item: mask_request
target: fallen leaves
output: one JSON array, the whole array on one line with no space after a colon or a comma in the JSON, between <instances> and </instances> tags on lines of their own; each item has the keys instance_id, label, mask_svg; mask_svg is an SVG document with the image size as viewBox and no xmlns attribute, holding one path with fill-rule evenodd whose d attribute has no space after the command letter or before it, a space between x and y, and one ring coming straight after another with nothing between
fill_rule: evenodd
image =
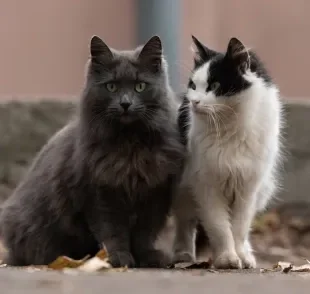
<instances>
[{"instance_id":1,"label":"fallen leaves","mask_svg":"<svg viewBox=\"0 0 310 294\"><path fill-rule=\"evenodd\" d=\"M78 268L80 271L87 272L95 272L100 271L106 269L110 269L111 267L111 265L109 264L107 259L102 259L97 256L95 256L95 257L88 260L82 265Z\"/></svg>"},{"instance_id":2,"label":"fallen leaves","mask_svg":"<svg viewBox=\"0 0 310 294\"><path fill-rule=\"evenodd\" d=\"M83 272L86 273L92 273L105 271L108 272L124 272L128 271L128 267L118 268L113 268L109 262L108 254L106 250L100 250L94 257L87 256L80 260L76 260L66 256L61 256L46 266L36 266L20 267L20 268L32 273L42 270L46 270L61 271L68 274L76 275ZM260 273L286 273L284 274L293 273L310 273L310 260L305 259L306 263L302 265L297 266L290 262L279 261L271 268L264 268L260 269ZM183 270L187 271L192 270L202 270L201 272L207 272L218 273L223 272L212 269L212 260L210 259L207 261L192 263L187 262L172 264L166 269L177 270ZM0 268L8 266L5 264L1 264L0 260Z\"/></svg>"},{"instance_id":3,"label":"fallen leaves","mask_svg":"<svg viewBox=\"0 0 310 294\"><path fill-rule=\"evenodd\" d=\"M55 270L60 270L66 268L77 268L81 266L86 262L89 257L90 256L87 256L81 260L75 260L70 258L66 256L60 256L54 261L48 265L48 268Z\"/></svg>"},{"instance_id":4,"label":"fallen leaves","mask_svg":"<svg viewBox=\"0 0 310 294\"><path fill-rule=\"evenodd\" d=\"M197 270L201 269L210 271L211 272L217 272L215 271L210 269L212 264L211 260L207 261L199 262L196 263L184 262L173 264L168 267L168 269L186 270Z\"/></svg>"},{"instance_id":5,"label":"fallen leaves","mask_svg":"<svg viewBox=\"0 0 310 294\"><path fill-rule=\"evenodd\" d=\"M108 255L106 251L104 250L100 250L94 257L90 258L90 256L87 256L81 260L75 260L65 256L61 256L57 258L54 262L50 263L47 267L50 269L56 270L75 269L78 271L91 273L92 272L96 272L104 270L107 270L111 268L111 266L108 260Z\"/></svg>"},{"instance_id":6,"label":"fallen leaves","mask_svg":"<svg viewBox=\"0 0 310 294\"><path fill-rule=\"evenodd\" d=\"M85 272L90 273L97 272L105 270L122 272L127 270L127 268L113 269L108 260L108 255L105 250L101 250L93 257L87 256L80 260L76 260L66 256L60 256L55 260L46 266L36 266L20 267L21 269L25 269L29 272L34 272L42 270L52 270L61 271L72 274L81 272ZM0 267L7 267L7 264L1 264Z\"/></svg>"},{"instance_id":7,"label":"fallen leaves","mask_svg":"<svg viewBox=\"0 0 310 294\"><path fill-rule=\"evenodd\" d=\"M279 262L276 264L270 269L261 269L261 273L275 272L290 273L290 272L294 273L310 273L310 264L309 260L306 259L307 263L303 265L299 266L296 266L292 264L294 263L284 262Z\"/></svg>"}]
</instances>

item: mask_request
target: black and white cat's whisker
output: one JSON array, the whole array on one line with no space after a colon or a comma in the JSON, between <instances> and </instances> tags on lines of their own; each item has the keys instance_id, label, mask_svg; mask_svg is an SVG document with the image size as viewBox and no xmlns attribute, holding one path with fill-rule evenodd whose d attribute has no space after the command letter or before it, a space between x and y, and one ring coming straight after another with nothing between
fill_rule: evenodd
<instances>
[{"instance_id":1,"label":"black and white cat's whisker","mask_svg":"<svg viewBox=\"0 0 310 294\"><path fill-rule=\"evenodd\" d=\"M221 130L222 126L225 128L225 133L227 133L227 126L225 122L225 118L223 117L222 116L223 112L222 114L221 110L218 110L214 112L216 117L219 121L219 126L220 124L219 130L220 128L220 134L222 134ZM225 116L225 113L224 114Z\"/></svg>"},{"instance_id":2,"label":"black and white cat's whisker","mask_svg":"<svg viewBox=\"0 0 310 294\"><path fill-rule=\"evenodd\" d=\"M221 136L220 131L220 129L219 122L218 122L216 113L214 109L214 107L212 107L212 114L214 122L216 133L217 137L216 135L218 141L219 141Z\"/></svg>"}]
</instances>

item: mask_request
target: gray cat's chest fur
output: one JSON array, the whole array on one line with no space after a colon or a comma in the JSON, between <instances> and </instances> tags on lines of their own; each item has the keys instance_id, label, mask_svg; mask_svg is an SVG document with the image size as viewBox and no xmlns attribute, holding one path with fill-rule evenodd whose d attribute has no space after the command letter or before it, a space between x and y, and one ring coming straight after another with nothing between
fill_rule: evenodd
<instances>
[{"instance_id":1,"label":"gray cat's chest fur","mask_svg":"<svg viewBox=\"0 0 310 294\"><path fill-rule=\"evenodd\" d=\"M176 174L176 165L165 151L162 145L152 148L145 146L138 142L126 142L121 148L117 148L111 152L106 151L104 155L98 160L98 164L96 176L101 185L107 185L111 187L123 187L127 193L132 194L134 191L143 190L147 188L154 188L159 185L165 183L170 174Z\"/></svg>"}]
</instances>

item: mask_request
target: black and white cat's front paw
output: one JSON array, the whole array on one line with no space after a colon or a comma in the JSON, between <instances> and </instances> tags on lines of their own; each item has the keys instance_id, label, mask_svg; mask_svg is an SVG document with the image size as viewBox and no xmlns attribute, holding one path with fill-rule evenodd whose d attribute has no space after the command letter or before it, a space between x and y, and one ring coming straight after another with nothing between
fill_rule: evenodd
<instances>
[{"instance_id":1,"label":"black and white cat's front paw","mask_svg":"<svg viewBox=\"0 0 310 294\"><path fill-rule=\"evenodd\" d=\"M195 258L193 254L189 252L183 251L178 251L180 252L176 252L174 257L173 259L173 263L192 262L195 262Z\"/></svg>"},{"instance_id":2,"label":"black and white cat's front paw","mask_svg":"<svg viewBox=\"0 0 310 294\"><path fill-rule=\"evenodd\" d=\"M252 252L252 248L250 243L247 239L247 241L238 243L236 245L236 251L238 255L242 262L242 267L246 269L249 269L256 268L256 261L255 257Z\"/></svg>"},{"instance_id":3,"label":"black and white cat's front paw","mask_svg":"<svg viewBox=\"0 0 310 294\"><path fill-rule=\"evenodd\" d=\"M225 251L215 256L214 264L215 268L220 269L240 269L242 268L242 264L241 260L235 251Z\"/></svg>"},{"instance_id":4,"label":"black and white cat's front paw","mask_svg":"<svg viewBox=\"0 0 310 294\"><path fill-rule=\"evenodd\" d=\"M167 266L171 264L171 258L161 251L160 250L152 249L154 250L143 251L145 252L140 252L137 258L137 263L138 267L143 268L164 268L169 267Z\"/></svg>"},{"instance_id":5,"label":"black and white cat's front paw","mask_svg":"<svg viewBox=\"0 0 310 294\"><path fill-rule=\"evenodd\" d=\"M109 255L109 263L115 268L123 267L127 267L131 268L135 266L135 262L133 257L130 252L124 251L114 251L116 252L111 252Z\"/></svg>"},{"instance_id":6,"label":"black and white cat's front paw","mask_svg":"<svg viewBox=\"0 0 310 294\"><path fill-rule=\"evenodd\" d=\"M238 254L239 258L240 258L242 263L242 267L245 269L251 269L256 268L256 261L255 257L251 251L247 250L239 250L237 254Z\"/></svg>"}]
</instances>

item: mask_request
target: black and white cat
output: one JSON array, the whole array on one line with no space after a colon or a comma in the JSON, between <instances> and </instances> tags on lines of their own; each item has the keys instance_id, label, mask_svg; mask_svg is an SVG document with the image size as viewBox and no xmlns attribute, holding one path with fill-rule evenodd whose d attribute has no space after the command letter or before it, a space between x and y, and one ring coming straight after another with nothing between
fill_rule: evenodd
<instances>
[{"instance_id":1,"label":"black and white cat","mask_svg":"<svg viewBox=\"0 0 310 294\"><path fill-rule=\"evenodd\" d=\"M199 219L208 236L216 268L253 268L257 265L249 241L249 233L252 221L257 211L263 209L274 194L277 186L278 163L280 158L280 133L282 120L279 93L263 65L255 53L249 50L236 38L232 38L229 42L227 50L224 54L211 50L193 37L195 52L195 67L188 85L188 90L180 110L179 122L184 140L188 147L189 159L183 177L180 194L175 203L175 210L177 218L176 260L182 261L195 259L195 219Z\"/></svg>"}]
</instances>

